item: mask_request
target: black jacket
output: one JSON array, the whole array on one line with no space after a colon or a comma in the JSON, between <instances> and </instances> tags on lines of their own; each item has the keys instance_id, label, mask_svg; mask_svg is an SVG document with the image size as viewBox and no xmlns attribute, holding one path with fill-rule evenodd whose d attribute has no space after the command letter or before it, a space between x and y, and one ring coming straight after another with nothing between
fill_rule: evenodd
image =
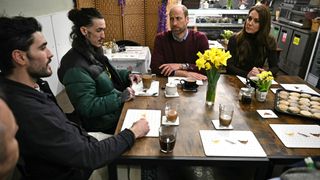
<instances>
[{"instance_id":1,"label":"black jacket","mask_svg":"<svg viewBox=\"0 0 320 180\"><path fill-rule=\"evenodd\" d=\"M19 127L16 137L18 141L20 150L20 156L24 163L19 165L24 169L27 179L53 179L57 180L64 179L88 179L93 170L103 166L115 159L132 146L134 142L134 134L129 130L125 130L113 137L100 141L88 135L82 128L68 120L65 115L56 103L54 97L51 93L41 92L28 86L4 78L0 76L0 86L4 91L7 103L13 112ZM43 81L40 85L47 85Z\"/></svg>"}]
</instances>

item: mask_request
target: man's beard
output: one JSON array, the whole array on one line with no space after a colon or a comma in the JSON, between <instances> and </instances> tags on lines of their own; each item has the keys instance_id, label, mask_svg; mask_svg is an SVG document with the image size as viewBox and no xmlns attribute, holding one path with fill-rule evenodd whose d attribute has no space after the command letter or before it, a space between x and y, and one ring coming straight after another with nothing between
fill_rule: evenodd
<instances>
[{"instance_id":1,"label":"man's beard","mask_svg":"<svg viewBox=\"0 0 320 180\"><path fill-rule=\"evenodd\" d=\"M49 71L48 66L48 65L51 61L51 60L50 58L45 67L42 67L38 68L40 67L29 66L27 70L28 74L34 79L40 79L38 78L48 77L52 75L52 70L50 69ZM32 56L27 53L27 56L29 60L30 64L33 64L33 61L35 61L32 57Z\"/></svg>"},{"instance_id":2,"label":"man's beard","mask_svg":"<svg viewBox=\"0 0 320 180\"><path fill-rule=\"evenodd\" d=\"M179 35L184 33L187 28L188 27L183 27L175 30L173 30L173 32L176 36L180 36Z\"/></svg>"}]
</instances>

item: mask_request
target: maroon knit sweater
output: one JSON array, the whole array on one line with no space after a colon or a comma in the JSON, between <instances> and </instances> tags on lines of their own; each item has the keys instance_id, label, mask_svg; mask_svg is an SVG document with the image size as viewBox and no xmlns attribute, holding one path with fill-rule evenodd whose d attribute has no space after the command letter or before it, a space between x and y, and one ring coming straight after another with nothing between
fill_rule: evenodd
<instances>
[{"instance_id":1,"label":"maroon knit sweater","mask_svg":"<svg viewBox=\"0 0 320 180\"><path fill-rule=\"evenodd\" d=\"M189 63L190 65L189 71L199 72L204 74L203 70L200 72L196 66L195 67L195 62L198 58L197 54L199 51L202 53L209 48L208 40L205 34L201 32L196 32L189 29L189 33L186 39L181 42L174 40L171 31L163 32L157 34L154 44L154 49L152 54L151 63L151 69L154 74L161 75L161 70L159 70L159 66L163 64L170 63Z\"/></svg>"}]
</instances>

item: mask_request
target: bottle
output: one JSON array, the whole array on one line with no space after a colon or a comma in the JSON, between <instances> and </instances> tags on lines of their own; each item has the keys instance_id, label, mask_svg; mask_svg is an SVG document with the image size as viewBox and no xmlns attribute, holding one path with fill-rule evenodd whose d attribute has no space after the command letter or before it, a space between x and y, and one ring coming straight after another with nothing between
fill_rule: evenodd
<instances>
[{"instance_id":1,"label":"bottle","mask_svg":"<svg viewBox=\"0 0 320 180\"><path fill-rule=\"evenodd\" d=\"M203 4L203 8L206 9L208 9L209 8L209 4L206 0Z\"/></svg>"},{"instance_id":2,"label":"bottle","mask_svg":"<svg viewBox=\"0 0 320 180\"><path fill-rule=\"evenodd\" d=\"M226 4L227 9L232 9L232 0L227 0L227 6Z\"/></svg>"}]
</instances>

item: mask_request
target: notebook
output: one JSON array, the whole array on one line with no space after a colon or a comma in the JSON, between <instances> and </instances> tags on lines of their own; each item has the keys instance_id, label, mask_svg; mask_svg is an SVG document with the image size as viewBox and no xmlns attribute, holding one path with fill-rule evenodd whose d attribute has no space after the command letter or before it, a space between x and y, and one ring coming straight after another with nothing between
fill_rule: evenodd
<instances>
[{"instance_id":1,"label":"notebook","mask_svg":"<svg viewBox=\"0 0 320 180\"><path fill-rule=\"evenodd\" d=\"M121 130L132 127L133 123L140 119L143 115L146 118L149 123L150 129L150 130L146 136L149 137L158 137L159 135L159 130L161 118L161 110L153 110L135 109L128 109L122 126Z\"/></svg>"}]
</instances>

